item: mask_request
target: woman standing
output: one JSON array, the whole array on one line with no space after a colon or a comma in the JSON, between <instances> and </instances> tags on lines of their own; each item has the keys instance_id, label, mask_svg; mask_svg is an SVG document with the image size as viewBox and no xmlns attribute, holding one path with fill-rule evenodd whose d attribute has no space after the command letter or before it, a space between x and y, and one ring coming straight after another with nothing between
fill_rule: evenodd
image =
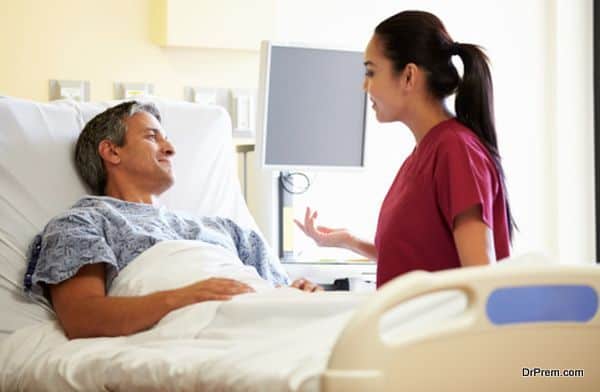
<instances>
[{"instance_id":1,"label":"woman standing","mask_svg":"<svg viewBox=\"0 0 600 392\"><path fill-rule=\"evenodd\" d=\"M454 42L440 20L429 12L405 11L386 19L377 26L365 52L365 79L363 87L370 97L379 122L401 121L410 129L416 139L416 146L400 168L381 206L374 242L359 239L345 229L333 229L316 225L317 212L307 208L304 223L295 221L301 229L321 246L343 247L377 260L377 287L402 274L417 269L434 271L457 267L490 264L509 256L512 233L515 226L510 213L494 122L492 82L486 56L478 46ZM455 92L455 117L445 108L444 99ZM464 64L464 74L461 79L451 59L456 54Z\"/></svg>"}]
</instances>

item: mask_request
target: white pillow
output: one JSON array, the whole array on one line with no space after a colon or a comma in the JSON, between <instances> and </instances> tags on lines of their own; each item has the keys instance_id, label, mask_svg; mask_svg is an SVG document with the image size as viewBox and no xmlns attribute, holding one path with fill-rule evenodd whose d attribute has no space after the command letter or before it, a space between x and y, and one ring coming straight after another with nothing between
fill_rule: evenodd
<instances>
[{"instance_id":1,"label":"white pillow","mask_svg":"<svg viewBox=\"0 0 600 392\"><path fill-rule=\"evenodd\" d=\"M0 96L0 306L2 313L0 320L0 335L51 316L48 311L29 302L24 296L22 290L26 250L34 235L41 231L52 217L73 205L87 191L76 173L72 158L75 141L84 124L101 111L122 101L98 103L77 103L73 101L59 101L44 103ZM185 102L165 100L154 97L145 97L140 100L154 102L161 113L163 127L176 147L174 163L176 185L161 197L163 204L174 210L182 210L201 215L217 215L231 218L243 226L257 228L243 199L236 173L231 135L231 124L227 111L216 106L206 106Z\"/></svg>"}]
</instances>

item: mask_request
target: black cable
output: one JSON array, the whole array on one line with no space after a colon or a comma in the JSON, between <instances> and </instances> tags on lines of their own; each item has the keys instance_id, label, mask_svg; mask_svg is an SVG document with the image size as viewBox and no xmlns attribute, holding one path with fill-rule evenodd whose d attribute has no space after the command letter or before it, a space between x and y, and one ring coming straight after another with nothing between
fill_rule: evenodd
<instances>
[{"instance_id":1,"label":"black cable","mask_svg":"<svg viewBox=\"0 0 600 392\"><path fill-rule=\"evenodd\" d=\"M311 183L309 177L305 173L299 172L290 172L280 176L280 182L283 189L290 194L295 195L299 195L307 192L310 187ZM304 186L299 189L301 190L295 190L294 181L294 176L301 177L305 182Z\"/></svg>"}]
</instances>

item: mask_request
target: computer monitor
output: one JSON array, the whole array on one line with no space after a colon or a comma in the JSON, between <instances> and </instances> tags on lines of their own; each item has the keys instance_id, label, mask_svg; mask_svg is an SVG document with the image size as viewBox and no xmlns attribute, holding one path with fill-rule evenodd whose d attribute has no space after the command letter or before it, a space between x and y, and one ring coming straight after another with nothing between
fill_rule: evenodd
<instances>
[{"instance_id":1,"label":"computer monitor","mask_svg":"<svg viewBox=\"0 0 600 392\"><path fill-rule=\"evenodd\" d=\"M258 93L257 124L257 153L262 167L274 170L292 170L347 169L364 167L366 107L366 95L362 88L364 77L363 52L279 44L266 41L261 44L260 79Z\"/></svg>"}]
</instances>

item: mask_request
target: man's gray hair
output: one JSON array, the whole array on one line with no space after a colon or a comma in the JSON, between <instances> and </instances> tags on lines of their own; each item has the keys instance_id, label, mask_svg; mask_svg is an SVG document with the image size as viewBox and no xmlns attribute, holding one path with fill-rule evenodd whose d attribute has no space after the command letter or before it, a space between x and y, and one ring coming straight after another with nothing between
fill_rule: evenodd
<instances>
[{"instance_id":1,"label":"man's gray hair","mask_svg":"<svg viewBox=\"0 0 600 392\"><path fill-rule=\"evenodd\" d=\"M104 140L108 140L119 146L123 146L125 142L125 134L127 130L125 120L139 112L146 112L152 115L160 122L161 118L159 111L153 103L142 103L135 101L128 101L112 107L97 115L88 122L83 129L77 141L75 152L75 164L78 172L93 194L100 195L104 195L107 181L107 173L102 158L99 153L98 148L99 144Z\"/></svg>"}]
</instances>

